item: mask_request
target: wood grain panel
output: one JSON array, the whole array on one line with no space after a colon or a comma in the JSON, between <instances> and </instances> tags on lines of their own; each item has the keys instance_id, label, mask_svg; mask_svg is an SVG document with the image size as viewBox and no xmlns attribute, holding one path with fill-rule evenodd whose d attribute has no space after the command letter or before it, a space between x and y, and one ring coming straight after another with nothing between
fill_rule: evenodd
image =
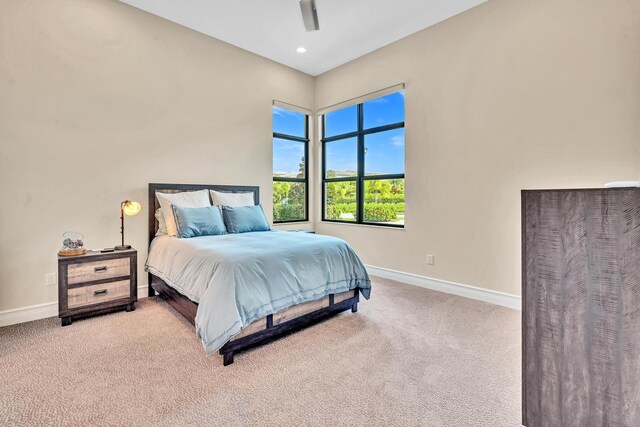
<instances>
[{"instance_id":1,"label":"wood grain panel","mask_svg":"<svg viewBox=\"0 0 640 427\"><path fill-rule=\"evenodd\" d=\"M68 290L68 308L75 308L130 297L130 280L124 280L122 281L112 282L88 286L73 288Z\"/></svg>"},{"instance_id":2,"label":"wood grain panel","mask_svg":"<svg viewBox=\"0 0 640 427\"><path fill-rule=\"evenodd\" d=\"M329 298L328 296L320 300L300 304L286 309L273 315L273 324L276 325L291 320L329 305ZM233 341L259 331L266 329L267 325L266 316L253 322L244 328L242 330L239 334L233 337L230 341ZM354 291L352 290L334 295L334 303L336 304L354 296Z\"/></svg>"},{"instance_id":3,"label":"wood grain panel","mask_svg":"<svg viewBox=\"0 0 640 427\"><path fill-rule=\"evenodd\" d=\"M347 299L351 298L359 292L357 289L356 290L352 290L340 293L334 294L334 304L336 304Z\"/></svg>"},{"instance_id":4,"label":"wood grain panel","mask_svg":"<svg viewBox=\"0 0 640 427\"><path fill-rule=\"evenodd\" d=\"M266 317L254 321L241 330L239 334L231 338L230 341L236 340L256 332L266 329L267 326Z\"/></svg>"},{"instance_id":5,"label":"wood grain panel","mask_svg":"<svg viewBox=\"0 0 640 427\"><path fill-rule=\"evenodd\" d=\"M523 424L531 426L635 426L640 425L640 208L640 189L604 190L525 191L522 198L523 216Z\"/></svg>"},{"instance_id":6,"label":"wood grain panel","mask_svg":"<svg viewBox=\"0 0 640 427\"><path fill-rule=\"evenodd\" d=\"M191 323L195 325L195 318L198 305L186 297L182 295L173 288L166 284L163 280L152 274L150 274L150 280L149 289L152 289L160 294L162 298L166 301Z\"/></svg>"},{"instance_id":7,"label":"wood grain panel","mask_svg":"<svg viewBox=\"0 0 640 427\"><path fill-rule=\"evenodd\" d=\"M630 426L640 426L640 267L640 191L625 192L621 199L622 223L619 249L624 255L620 261L622 285L620 297L622 301L621 306L622 327L620 333L620 347L622 355L621 365L623 376L621 390L622 394L623 424Z\"/></svg>"},{"instance_id":8,"label":"wood grain panel","mask_svg":"<svg viewBox=\"0 0 640 427\"><path fill-rule=\"evenodd\" d=\"M277 313L273 314L273 324L277 325L296 318L320 309L329 306L329 295L321 299L312 301L311 301L293 306L287 309Z\"/></svg>"},{"instance_id":9,"label":"wood grain panel","mask_svg":"<svg viewBox=\"0 0 640 427\"><path fill-rule=\"evenodd\" d=\"M98 261L73 264L69 264L67 274L69 285L111 278L129 276L130 274L130 259L127 257Z\"/></svg>"}]
</instances>

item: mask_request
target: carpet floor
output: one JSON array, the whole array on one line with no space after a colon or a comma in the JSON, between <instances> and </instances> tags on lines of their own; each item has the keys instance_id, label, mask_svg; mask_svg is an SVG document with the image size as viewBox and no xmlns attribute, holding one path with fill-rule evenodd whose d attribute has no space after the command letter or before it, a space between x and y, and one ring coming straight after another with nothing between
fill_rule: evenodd
<instances>
[{"instance_id":1,"label":"carpet floor","mask_svg":"<svg viewBox=\"0 0 640 427\"><path fill-rule=\"evenodd\" d=\"M57 317L0 328L0 426L163 426L240 425L319 426L520 426L520 312L395 282L374 278L371 301L361 301L358 313L345 312L325 322L256 349L236 355L234 364L223 368L221 356L206 357L191 325L167 304L156 298L140 300L134 313L121 312L74 322L71 326L62 328Z\"/></svg>"}]
</instances>

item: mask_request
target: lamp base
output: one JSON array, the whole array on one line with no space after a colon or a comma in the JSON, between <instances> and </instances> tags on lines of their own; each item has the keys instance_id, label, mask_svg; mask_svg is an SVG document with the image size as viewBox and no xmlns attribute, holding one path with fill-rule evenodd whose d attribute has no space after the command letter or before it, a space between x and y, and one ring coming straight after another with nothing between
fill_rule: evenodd
<instances>
[{"instance_id":1,"label":"lamp base","mask_svg":"<svg viewBox=\"0 0 640 427\"><path fill-rule=\"evenodd\" d=\"M127 250L131 249L131 245L119 245L114 247L114 250Z\"/></svg>"}]
</instances>

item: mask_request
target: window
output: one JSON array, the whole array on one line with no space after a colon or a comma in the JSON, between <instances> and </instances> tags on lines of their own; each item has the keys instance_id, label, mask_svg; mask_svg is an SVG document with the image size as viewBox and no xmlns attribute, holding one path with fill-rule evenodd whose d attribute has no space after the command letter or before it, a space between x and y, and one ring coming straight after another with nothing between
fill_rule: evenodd
<instances>
[{"instance_id":1,"label":"window","mask_svg":"<svg viewBox=\"0 0 640 427\"><path fill-rule=\"evenodd\" d=\"M404 184L405 180L404 169L404 92L400 91L355 105L327 113L322 118L322 134L323 174L322 178L323 220L328 221L403 227L405 207Z\"/></svg>"},{"instance_id":2,"label":"window","mask_svg":"<svg viewBox=\"0 0 640 427\"><path fill-rule=\"evenodd\" d=\"M309 143L308 116L302 113L290 110L274 105L272 113L273 117L273 218L275 223L302 221L308 220L308 147Z\"/></svg>"}]
</instances>

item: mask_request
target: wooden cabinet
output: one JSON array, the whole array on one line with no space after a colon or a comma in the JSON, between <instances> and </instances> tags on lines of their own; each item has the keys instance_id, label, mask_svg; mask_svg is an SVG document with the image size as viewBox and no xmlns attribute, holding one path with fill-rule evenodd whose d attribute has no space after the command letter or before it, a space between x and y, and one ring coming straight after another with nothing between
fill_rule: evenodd
<instances>
[{"instance_id":1,"label":"wooden cabinet","mask_svg":"<svg viewBox=\"0 0 640 427\"><path fill-rule=\"evenodd\" d=\"M523 424L530 427L547 426L579 427L602 426L640 426L640 189L636 188L617 189L522 191L523 289L523 361Z\"/></svg>"},{"instance_id":2,"label":"wooden cabinet","mask_svg":"<svg viewBox=\"0 0 640 427\"><path fill-rule=\"evenodd\" d=\"M108 253L92 252L79 256L65 257L58 256L59 297L59 316L62 320L62 326L69 325L76 318L123 309L130 311L134 309L137 298L137 251L133 249Z\"/></svg>"}]
</instances>

